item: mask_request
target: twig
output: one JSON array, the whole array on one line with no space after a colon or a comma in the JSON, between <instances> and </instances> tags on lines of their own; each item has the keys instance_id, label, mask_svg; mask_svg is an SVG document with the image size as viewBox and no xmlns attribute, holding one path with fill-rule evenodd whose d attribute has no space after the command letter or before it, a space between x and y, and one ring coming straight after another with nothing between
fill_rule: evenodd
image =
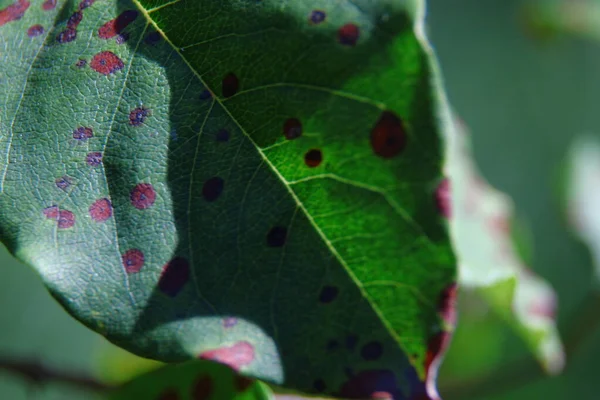
<instances>
[{"instance_id":1,"label":"twig","mask_svg":"<svg viewBox=\"0 0 600 400\"><path fill-rule=\"evenodd\" d=\"M108 392L112 387L89 376L83 374L59 370L44 365L38 362L13 359L0 356L0 370L4 370L16 374L20 375L31 382L36 385L42 385L53 382L65 384L78 387L84 389L95 392Z\"/></svg>"}]
</instances>

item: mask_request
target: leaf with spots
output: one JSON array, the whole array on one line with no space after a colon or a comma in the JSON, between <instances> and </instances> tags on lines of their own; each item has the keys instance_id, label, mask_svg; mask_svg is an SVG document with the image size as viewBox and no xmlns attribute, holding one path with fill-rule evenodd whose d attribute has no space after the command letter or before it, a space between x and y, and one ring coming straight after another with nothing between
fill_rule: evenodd
<instances>
[{"instance_id":1,"label":"leaf with spots","mask_svg":"<svg viewBox=\"0 0 600 400\"><path fill-rule=\"evenodd\" d=\"M3 10L0 31L2 65L0 92L0 231L3 241L18 258L35 267L56 299L79 320L130 352L167 362L199 358L229 365L240 373L306 392L349 398L389 395L397 399L435 399L435 371L452 332L455 263L436 189L442 180L443 145L440 139L447 112L430 49L423 37L423 3L397 0L312 1L240 0L34 1L18 1Z\"/></svg>"},{"instance_id":2,"label":"leaf with spots","mask_svg":"<svg viewBox=\"0 0 600 400\"><path fill-rule=\"evenodd\" d=\"M135 378L118 389L107 398L111 400L127 400L134 399L157 400L268 400L275 398L268 386L261 382L238 375L226 366L199 360L180 364L165 366L153 371L146 373Z\"/></svg>"}]
</instances>

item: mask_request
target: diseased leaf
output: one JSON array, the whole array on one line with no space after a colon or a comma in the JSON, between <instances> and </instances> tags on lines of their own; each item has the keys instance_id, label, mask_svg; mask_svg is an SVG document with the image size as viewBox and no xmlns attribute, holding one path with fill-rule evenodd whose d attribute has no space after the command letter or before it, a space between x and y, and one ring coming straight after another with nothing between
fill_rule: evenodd
<instances>
[{"instance_id":1,"label":"diseased leaf","mask_svg":"<svg viewBox=\"0 0 600 400\"><path fill-rule=\"evenodd\" d=\"M162 400L196 399L201 400L217 399L222 400L271 400L275 398L268 386L259 381L249 379L236 374L226 366L200 360L180 364L164 366L157 370L142 375L129 382L108 396L109 400L151 399Z\"/></svg>"},{"instance_id":2,"label":"diseased leaf","mask_svg":"<svg viewBox=\"0 0 600 400\"><path fill-rule=\"evenodd\" d=\"M118 345L142 356L168 362L198 357L230 365L240 373L304 391L354 398L385 392L398 399L437 398L433 381L440 354L448 343L454 291L455 269L444 220L439 216L434 191L441 179L442 150L438 117L446 112L429 49L422 35L423 4L397 0L305 2L257 1L86 1L19 1L2 11L6 22L0 28L3 67L0 110L0 228L3 240L15 255L36 268L55 297L77 318Z\"/></svg>"},{"instance_id":3,"label":"diseased leaf","mask_svg":"<svg viewBox=\"0 0 600 400\"><path fill-rule=\"evenodd\" d=\"M457 120L455 130L448 139L446 174L451 178L439 190L439 196L451 217L451 230L459 262L459 279L464 288L475 290L482 296L492 309L510 323L527 343L548 373L557 374L563 369L565 360L564 351L555 323L556 295L551 287L528 268L520 257L511 237L512 206L509 197L493 188L480 176L472 159L468 132L462 123Z\"/></svg>"}]
</instances>

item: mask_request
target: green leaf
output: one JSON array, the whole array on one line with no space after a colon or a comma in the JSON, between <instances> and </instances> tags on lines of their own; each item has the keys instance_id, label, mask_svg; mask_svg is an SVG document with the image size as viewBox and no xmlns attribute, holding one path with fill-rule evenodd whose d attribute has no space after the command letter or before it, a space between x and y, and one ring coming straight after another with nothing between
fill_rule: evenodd
<instances>
[{"instance_id":1,"label":"green leaf","mask_svg":"<svg viewBox=\"0 0 600 400\"><path fill-rule=\"evenodd\" d=\"M423 4L395 0L334 2L226 1L88 1L18 2L1 12L0 37L3 63L0 110L0 232L10 250L38 271L52 293L75 317L120 346L139 355L168 362L198 357L229 364L244 374L300 390L350 397L366 397L379 390L403 399L424 395L426 378L433 398L436 360L448 342L451 309L455 267L444 220L437 210L435 191L441 179L442 150L440 135L446 110L430 50L422 35Z\"/></svg>"},{"instance_id":2,"label":"green leaf","mask_svg":"<svg viewBox=\"0 0 600 400\"><path fill-rule=\"evenodd\" d=\"M452 200L451 230L460 266L460 282L464 288L477 291L493 310L515 329L531 349L547 372L553 374L560 373L564 366L565 355L555 322L556 295L550 285L531 271L524 263L513 240L511 227L512 205L509 197L491 187L480 175L472 159L469 143L469 134L465 126L457 120L456 129L448 138L446 170L451 181L448 185Z\"/></svg>"},{"instance_id":3,"label":"green leaf","mask_svg":"<svg viewBox=\"0 0 600 400\"><path fill-rule=\"evenodd\" d=\"M139 376L118 389L109 396L109 400L150 399L163 400L186 399L253 400L270 400L274 398L272 393L268 386L261 382L243 377L234 373L229 367L203 360L198 360L185 363L165 366L157 370Z\"/></svg>"}]
</instances>

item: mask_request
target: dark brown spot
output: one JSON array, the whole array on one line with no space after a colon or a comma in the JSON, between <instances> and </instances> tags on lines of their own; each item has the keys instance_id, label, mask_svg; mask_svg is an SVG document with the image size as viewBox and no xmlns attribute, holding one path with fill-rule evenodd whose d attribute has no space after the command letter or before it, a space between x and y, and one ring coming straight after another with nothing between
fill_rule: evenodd
<instances>
[{"instance_id":1,"label":"dark brown spot","mask_svg":"<svg viewBox=\"0 0 600 400\"><path fill-rule=\"evenodd\" d=\"M320 10L313 10L310 15L309 20L312 24L319 24L325 21L326 17L326 13L324 11Z\"/></svg>"},{"instance_id":2,"label":"dark brown spot","mask_svg":"<svg viewBox=\"0 0 600 400\"><path fill-rule=\"evenodd\" d=\"M86 161L89 166L96 167L102 164L102 153L98 152L89 152L86 157Z\"/></svg>"},{"instance_id":3,"label":"dark brown spot","mask_svg":"<svg viewBox=\"0 0 600 400\"><path fill-rule=\"evenodd\" d=\"M124 32L116 36L115 42L120 45L126 43L129 38L129 34L126 32Z\"/></svg>"},{"instance_id":4,"label":"dark brown spot","mask_svg":"<svg viewBox=\"0 0 600 400\"><path fill-rule=\"evenodd\" d=\"M208 400L211 396L214 390L214 386L213 381L211 377L207 375L204 375L197 379L192 388L191 399L194 400Z\"/></svg>"},{"instance_id":5,"label":"dark brown spot","mask_svg":"<svg viewBox=\"0 0 600 400\"><path fill-rule=\"evenodd\" d=\"M127 10L123 12L116 18L107 22L98 29L98 36L103 39L109 39L119 34L131 23L137 18L138 12L134 10Z\"/></svg>"},{"instance_id":6,"label":"dark brown spot","mask_svg":"<svg viewBox=\"0 0 600 400\"><path fill-rule=\"evenodd\" d=\"M42 8L44 11L48 11L52 10L56 7L57 1L58 0L45 0L43 4L42 3Z\"/></svg>"},{"instance_id":7,"label":"dark brown spot","mask_svg":"<svg viewBox=\"0 0 600 400\"><path fill-rule=\"evenodd\" d=\"M152 206L156 199L156 193L152 185L147 183L140 183L135 186L132 190L130 194L130 200L132 205L136 208L142 210L146 209Z\"/></svg>"},{"instance_id":8,"label":"dark brown spot","mask_svg":"<svg viewBox=\"0 0 600 400\"><path fill-rule=\"evenodd\" d=\"M122 255L122 262L123 266L128 274L136 273L140 271L144 264L145 258L143 252L137 249L130 249Z\"/></svg>"},{"instance_id":9,"label":"dark brown spot","mask_svg":"<svg viewBox=\"0 0 600 400\"><path fill-rule=\"evenodd\" d=\"M200 100L207 100L212 98L212 93L207 89L203 89L205 90L201 91L200 96L199 95Z\"/></svg>"},{"instance_id":10,"label":"dark brown spot","mask_svg":"<svg viewBox=\"0 0 600 400\"><path fill-rule=\"evenodd\" d=\"M48 219L52 219L56 220L58 218L59 212L60 211L58 206L54 205L47 207L43 210L43 212L44 216Z\"/></svg>"},{"instance_id":11,"label":"dark brown spot","mask_svg":"<svg viewBox=\"0 0 600 400\"><path fill-rule=\"evenodd\" d=\"M267 245L270 247L281 247L285 245L287 238L287 228L279 226L275 226L268 232L267 237Z\"/></svg>"},{"instance_id":12,"label":"dark brown spot","mask_svg":"<svg viewBox=\"0 0 600 400\"><path fill-rule=\"evenodd\" d=\"M82 68L87 65L87 61L84 59L80 59L75 63L76 67L81 68Z\"/></svg>"},{"instance_id":13,"label":"dark brown spot","mask_svg":"<svg viewBox=\"0 0 600 400\"><path fill-rule=\"evenodd\" d=\"M361 354L362 358L368 361L373 361L379 359L383 353L383 348L381 343L376 341L372 341L364 345L361 349Z\"/></svg>"},{"instance_id":14,"label":"dark brown spot","mask_svg":"<svg viewBox=\"0 0 600 400\"><path fill-rule=\"evenodd\" d=\"M30 38L36 37L41 35L44 33L44 29L42 25L38 24L34 25L33 25L28 29L27 33Z\"/></svg>"},{"instance_id":15,"label":"dark brown spot","mask_svg":"<svg viewBox=\"0 0 600 400\"><path fill-rule=\"evenodd\" d=\"M305 154L304 159L305 163L307 166L312 168L317 167L321 164L323 156L321 150L317 149L311 149Z\"/></svg>"},{"instance_id":16,"label":"dark brown spot","mask_svg":"<svg viewBox=\"0 0 600 400\"><path fill-rule=\"evenodd\" d=\"M338 33L338 40L342 45L351 46L355 46L359 39L360 33L358 26L352 23L348 23L339 28Z\"/></svg>"},{"instance_id":17,"label":"dark brown spot","mask_svg":"<svg viewBox=\"0 0 600 400\"><path fill-rule=\"evenodd\" d=\"M147 117L151 115L151 114L150 110L144 107L138 107L131 111L129 115L129 124L136 127L141 126L145 121Z\"/></svg>"},{"instance_id":18,"label":"dark brown spot","mask_svg":"<svg viewBox=\"0 0 600 400\"><path fill-rule=\"evenodd\" d=\"M407 139L406 131L400 118L394 113L390 111L384 111L381 115L378 121L372 129L370 138L373 151L382 158L392 158L398 155L405 148Z\"/></svg>"},{"instance_id":19,"label":"dark brown spot","mask_svg":"<svg viewBox=\"0 0 600 400\"><path fill-rule=\"evenodd\" d=\"M95 70L95 71L104 75L108 75L116 72L124 68L124 64L118 56L113 53L109 51L103 51L94 55L90 63L90 67Z\"/></svg>"},{"instance_id":20,"label":"dark brown spot","mask_svg":"<svg viewBox=\"0 0 600 400\"><path fill-rule=\"evenodd\" d=\"M184 258L180 257L176 257L163 266L163 269L158 284L159 290L170 297L175 297L183 288L188 281L189 280L190 270L189 262Z\"/></svg>"},{"instance_id":21,"label":"dark brown spot","mask_svg":"<svg viewBox=\"0 0 600 400\"><path fill-rule=\"evenodd\" d=\"M1 10L0 11L0 27L7 23L21 19L29 7L30 6L30 2L26 0L19 0L14 3Z\"/></svg>"},{"instance_id":22,"label":"dark brown spot","mask_svg":"<svg viewBox=\"0 0 600 400\"><path fill-rule=\"evenodd\" d=\"M75 11L69 18L67 22L67 26L68 28L77 29L83 18L83 12L81 11Z\"/></svg>"},{"instance_id":23,"label":"dark brown spot","mask_svg":"<svg viewBox=\"0 0 600 400\"><path fill-rule=\"evenodd\" d=\"M112 205L109 199L103 198L94 202L89 208L89 213L92 219L97 222L103 222L109 219L112 215Z\"/></svg>"},{"instance_id":24,"label":"dark brown spot","mask_svg":"<svg viewBox=\"0 0 600 400\"><path fill-rule=\"evenodd\" d=\"M333 302L337 297L339 293L339 289L337 287L328 285L324 287L323 288L319 296L319 302L327 304Z\"/></svg>"},{"instance_id":25,"label":"dark brown spot","mask_svg":"<svg viewBox=\"0 0 600 400\"><path fill-rule=\"evenodd\" d=\"M77 35L77 30L72 28L67 28L58 34L56 40L60 43L68 43L76 39Z\"/></svg>"},{"instance_id":26,"label":"dark brown spot","mask_svg":"<svg viewBox=\"0 0 600 400\"><path fill-rule=\"evenodd\" d=\"M82 0L79 4L79 10L83 10L93 5L96 0Z\"/></svg>"},{"instance_id":27,"label":"dark brown spot","mask_svg":"<svg viewBox=\"0 0 600 400\"><path fill-rule=\"evenodd\" d=\"M239 88L239 80L237 76L233 73L229 73L223 78L222 83L222 95L226 98L230 97L234 95L238 92Z\"/></svg>"},{"instance_id":28,"label":"dark brown spot","mask_svg":"<svg viewBox=\"0 0 600 400\"><path fill-rule=\"evenodd\" d=\"M247 390L251 387L254 382L254 380L238 375L236 375L235 378L235 384L234 382L235 387L238 392L243 392Z\"/></svg>"},{"instance_id":29,"label":"dark brown spot","mask_svg":"<svg viewBox=\"0 0 600 400\"><path fill-rule=\"evenodd\" d=\"M302 125L300 121L296 118L288 118L284 123L283 128L283 132L286 139L291 140L298 138L302 135Z\"/></svg>"},{"instance_id":30,"label":"dark brown spot","mask_svg":"<svg viewBox=\"0 0 600 400\"><path fill-rule=\"evenodd\" d=\"M204 199L209 202L212 202L218 199L222 193L224 188L224 180L219 177L212 177L205 182L202 189L202 194Z\"/></svg>"},{"instance_id":31,"label":"dark brown spot","mask_svg":"<svg viewBox=\"0 0 600 400\"><path fill-rule=\"evenodd\" d=\"M86 127L77 127L73 132L73 138L77 140L84 140L89 139L93 137L93 132L92 128Z\"/></svg>"}]
</instances>

